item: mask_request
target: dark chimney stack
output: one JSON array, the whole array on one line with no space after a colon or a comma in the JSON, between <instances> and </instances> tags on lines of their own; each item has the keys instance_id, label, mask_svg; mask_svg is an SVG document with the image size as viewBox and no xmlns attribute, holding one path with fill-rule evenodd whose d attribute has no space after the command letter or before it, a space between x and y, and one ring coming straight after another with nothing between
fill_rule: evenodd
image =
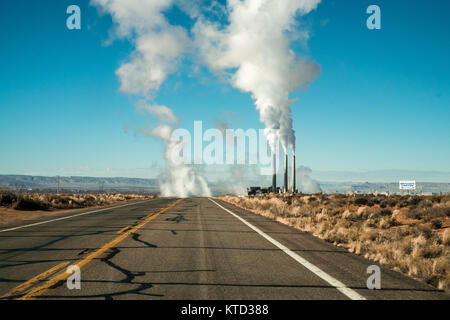
<instances>
[{"instance_id":1,"label":"dark chimney stack","mask_svg":"<svg viewBox=\"0 0 450 320\"><path fill-rule=\"evenodd\" d=\"M296 179L295 175L296 173L295 162L295 155L293 152L292 157L292 193L296 193Z\"/></svg>"},{"instance_id":2,"label":"dark chimney stack","mask_svg":"<svg viewBox=\"0 0 450 320\"><path fill-rule=\"evenodd\" d=\"M273 153L273 164L272 162L273 168L272 185L272 192L276 192L276 155L277 154Z\"/></svg>"},{"instance_id":3,"label":"dark chimney stack","mask_svg":"<svg viewBox=\"0 0 450 320\"><path fill-rule=\"evenodd\" d=\"M287 150L285 154L284 165L284 188L283 192L287 193L288 191L288 157Z\"/></svg>"}]
</instances>

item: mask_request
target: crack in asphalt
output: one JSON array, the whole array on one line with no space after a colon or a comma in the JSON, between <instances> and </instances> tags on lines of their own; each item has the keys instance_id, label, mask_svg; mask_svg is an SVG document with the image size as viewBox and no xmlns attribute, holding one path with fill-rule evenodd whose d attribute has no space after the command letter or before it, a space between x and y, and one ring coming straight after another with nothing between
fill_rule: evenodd
<instances>
[{"instance_id":1,"label":"crack in asphalt","mask_svg":"<svg viewBox=\"0 0 450 320\"><path fill-rule=\"evenodd\" d=\"M134 272L122 267L115 263L111 261L115 256L121 252L120 248L113 247L115 248L111 248L106 256L100 259L104 263L123 274L125 277L118 281L112 281L118 283L123 283L135 285L139 285L137 288L128 290L105 294L91 295L85 295L78 297L71 297L74 298L88 298L103 297L107 300L113 300L113 297L128 294L134 294L157 297L163 297L163 294L152 294L141 292L145 290L153 287L153 283L135 282L134 281L136 277L145 276L147 272ZM143 242L150 247L156 247L156 246L144 241L139 239L139 234L132 234L133 239L139 242Z\"/></svg>"},{"instance_id":2,"label":"crack in asphalt","mask_svg":"<svg viewBox=\"0 0 450 320\"><path fill-rule=\"evenodd\" d=\"M111 259L121 252L119 248L114 247L109 250L110 251L106 257L101 258L101 261L112 267L125 275L125 278L119 281L121 283L132 283L132 281L136 278L134 277L145 275L145 272L132 272L112 262Z\"/></svg>"},{"instance_id":3,"label":"crack in asphalt","mask_svg":"<svg viewBox=\"0 0 450 320\"><path fill-rule=\"evenodd\" d=\"M138 242L140 242L146 245L151 248L157 248L157 245L152 244L143 240L139 239L140 235L141 234L133 233L132 234L132 239Z\"/></svg>"},{"instance_id":4,"label":"crack in asphalt","mask_svg":"<svg viewBox=\"0 0 450 320\"><path fill-rule=\"evenodd\" d=\"M187 221L182 214L179 214L175 217L171 218L167 218L164 220L169 221L175 221L176 223L180 223L182 221Z\"/></svg>"}]
</instances>

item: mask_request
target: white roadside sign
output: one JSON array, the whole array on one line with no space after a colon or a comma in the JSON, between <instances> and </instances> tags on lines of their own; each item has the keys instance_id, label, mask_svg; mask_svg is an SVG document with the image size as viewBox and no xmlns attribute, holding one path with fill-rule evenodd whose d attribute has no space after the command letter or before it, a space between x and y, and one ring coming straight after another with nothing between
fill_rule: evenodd
<instances>
[{"instance_id":1,"label":"white roadside sign","mask_svg":"<svg viewBox=\"0 0 450 320\"><path fill-rule=\"evenodd\" d=\"M415 190L416 188L416 181L399 181L399 188L402 190Z\"/></svg>"}]
</instances>

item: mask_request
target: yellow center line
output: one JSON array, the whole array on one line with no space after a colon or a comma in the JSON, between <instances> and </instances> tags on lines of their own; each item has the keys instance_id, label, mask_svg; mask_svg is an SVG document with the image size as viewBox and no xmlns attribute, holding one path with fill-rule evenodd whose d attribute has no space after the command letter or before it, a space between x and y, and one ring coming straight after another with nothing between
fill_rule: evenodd
<instances>
[{"instance_id":1,"label":"yellow center line","mask_svg":"<svg viewBox=\"0 0 450 320\"><path fill-rule=\"evenodd\" d=\"M1 299L10 297L18 294L25 291L27 289L32 286L39 281L43 280L68 265L71 262L63 262L59 264L38 275L23 283L11 290L7 293L1 297L0 296Z\"/></svg>"},{"instance_id":2,"label":"yellow center line","mask_svg":"<svg viewBox=\"0 0 450 320\"><path fill-rule=\"evenodd\" d=\"M109 249L115 246L122 241L127 237L164 212L180 203L184 199L178 199L167 207L152 215L151 215L139 224L129 230L111 241L105 245L82 260L81 260L74 265L77 266L81 269L82 267L86 265L94 259L105 252ZM43 294L47 289L51 287L57 283L66 279L70 274L64 271L53 277L43 284L33 289L19 299L20 300L28 300Z\"/></svg>"},{"instance_id":3,"label":"yellow center line","mask_svg":"<svg viewBox=\"0 0 450 320\"><path fill-rule=\"evenodd\" d=\"M117 234L120 234L124 231L132 227L129 226L127 226L121 229L122 230L117 231Z\"/></svg>"}]
</instances>

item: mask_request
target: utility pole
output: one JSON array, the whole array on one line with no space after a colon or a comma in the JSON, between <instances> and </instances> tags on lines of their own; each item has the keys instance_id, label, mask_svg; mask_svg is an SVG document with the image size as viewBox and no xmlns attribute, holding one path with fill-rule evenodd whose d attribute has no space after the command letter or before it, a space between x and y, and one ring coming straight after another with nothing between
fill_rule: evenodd
<instances>
[{"instance_id":1,"label":"utility pole","mask_svg":"<svg viewBox=\"0 0 450 320\"><path fill-rule=\"evenodd\" d=\"M57 175L57 194L61 193L60 192L60 177L61 176Z\"/></svg>"}]
</instances>

